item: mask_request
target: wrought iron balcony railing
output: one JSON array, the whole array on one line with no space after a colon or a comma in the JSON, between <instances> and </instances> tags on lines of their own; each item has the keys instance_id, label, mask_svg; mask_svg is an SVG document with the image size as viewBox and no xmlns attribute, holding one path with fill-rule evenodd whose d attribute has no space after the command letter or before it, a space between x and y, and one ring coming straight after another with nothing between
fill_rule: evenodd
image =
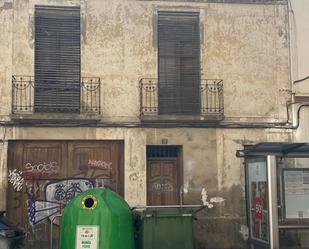
<instances>
[{"instance_id":1,"label":"wrought iron balcony railing","mask_svg":"<svg viewBox=\"0 0 309 249\"><path fill-rule=\"evenodd\" d=\"M28 76L16 75L12 77L12 114L28 114L50 112L68 113L91 114L100 114L100 78L96 77L82 77L80 82L77 83L64 81L62 82L53 82L43 83L35 82L34 76Z\"/></svg>"},{"instance_id":2,"label":"wrought iron balcony railing","mask_svg":"<svg viewBox=\"0 0 309 249\"><path fill-rule=\"evenodd\" d=\"M200 109L199 112L200 115L215 115L223 118L224 113L223 92L223 80L217 79L202 79L199 87L199 91L200 105L198 105ZM152 78L144 78L140 80L140 115L160 115L159 92L158 79Z\"/></svg>"}]
</instances>

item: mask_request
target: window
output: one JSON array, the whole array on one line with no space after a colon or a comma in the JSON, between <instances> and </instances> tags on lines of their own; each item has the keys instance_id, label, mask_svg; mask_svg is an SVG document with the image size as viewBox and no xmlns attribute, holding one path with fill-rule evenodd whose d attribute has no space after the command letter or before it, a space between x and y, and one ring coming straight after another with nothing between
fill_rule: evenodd
<instances>
[{"instance_id":1,"label":"window","mask_svg":"<svg viewBox=\"0 0 309 249\"><path fill-rule=\"evenodd\" d=\"M35 112L67 112L78 113L80 108L80 7L39 6L35 6L35 79L34 108Z\"/></svg>"},{"instance_id":2,"label":"window","mask_svg":"<svg viewBox=\"0 0 309 249\"><path fill-rule=\"evenodd\" d=\"M200 38L199 29L199 13L169 12L158 12L158 61L159 67L158 71L159 107L159 114L200 114Z\"/></svg>"}]
</instances>

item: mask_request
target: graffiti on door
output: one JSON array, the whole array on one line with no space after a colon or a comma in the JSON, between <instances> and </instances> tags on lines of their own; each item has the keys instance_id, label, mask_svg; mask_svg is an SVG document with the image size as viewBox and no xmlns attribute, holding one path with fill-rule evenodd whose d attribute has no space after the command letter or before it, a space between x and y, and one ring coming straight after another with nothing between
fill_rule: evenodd
<instances>
[{"instance_id":1,"label":"graffiti on door","mask_svg":"<svg viewBox=\"0 0 309 249\"><path fill-rule=\"evenodd\" d=\"M22 189L24 180L22 176L22 172L17 170L18 169L13 169L15 170L9 170L8 180L12 185L14 189L14 190L19 191L23 190Z\"/></svg>"},{"instance_id":2,"label":"graffiti on door","mask_svg":"<svg viewBox=\"0 0 309 249\"><path fill-rule=\"evenodd\" d=\"M27 162L24 167L23 174L25 177L26 178L37 178L50 177L54 177L59 176L60 172L60 168L59 164L55 161L51 161L49 162L45 162L33 163Z\"/></svg>"},{"instance_id":3,"label":"graffiti on door","mask_svg":"<svg viewBox=\"0 0 309 249\"><path fill-rule=\"evenodd\" d=\"M44 188L45 196L45 200L37 200L33 195L28 201L28 210L29 222L34 225L38 223L47 218L54 220L53 218L61 213L61 211L66 205L69 201L79 194L88 189L96 187L94 181L90 179L82 178L69 178L60 180L48 182Z\"/></svg>"},{"instance_id":4,"label":"graffiti on door","mask_svg":"<svg viewBox=\"0 0 309 249\"><path fill-rule=\"evenodd\" d=\"M26 240L26 248L36 249L48 247L50 239L50 229L51 221L55 224L53 237L56 242L58 238L58 225L60 219L54 217L61 215L64 208L70 200L85 190L93 188L108 188L122 195L124 191L123 184L124 173L123 168L124 145L123 141L73 141L56 140L52 141L10 141L8 147L8 184L7 213L8 217L25 228L27 229Z\"/></svg>"}]
</instances>

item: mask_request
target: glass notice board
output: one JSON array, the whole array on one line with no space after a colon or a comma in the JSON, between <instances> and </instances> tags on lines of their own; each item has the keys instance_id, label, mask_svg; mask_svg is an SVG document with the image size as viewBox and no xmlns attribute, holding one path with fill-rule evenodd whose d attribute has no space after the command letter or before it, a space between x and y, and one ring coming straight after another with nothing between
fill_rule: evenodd
<instances>
[{"instance_id":1,"label":"glass notice board","mask_svg":"<svg viewBox=\"0 0 309 249\"><path fill-rule=\"evenodd\" d=\"M284 213L286 219L309 219L309 168L291 168L287 169L283 169L283 182L285 211Z\"/></svg>"},{"instance_id":2,"label":"glass notice board","mask_svg":"<svg viewBox=\"0 0 309 249\"><path fill-rule=\"evenodd\" d=\"M269 243L269 218L268 199L267 182L268 184L267 175L267 165L266 160L262 159L256 159L252 160L247 160L247 189L249 213L250 233L250 238L256 240L260 242Z\"/></svg>"}]
</instances>

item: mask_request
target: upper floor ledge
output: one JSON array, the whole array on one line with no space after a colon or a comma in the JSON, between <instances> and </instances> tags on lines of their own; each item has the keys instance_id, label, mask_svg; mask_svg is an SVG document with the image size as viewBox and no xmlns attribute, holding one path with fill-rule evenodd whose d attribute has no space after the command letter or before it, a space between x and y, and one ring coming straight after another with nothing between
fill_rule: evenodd
<instances>
[{"instance_id":1,"label":"upper floor ledge","mask_svg":"<svg viewBox=\"0 0 309 249\"><path fill-rule=\"evenodd\" d=\"M101 120L101 116L97 114L74 114L52 113L35 113L33 114L12 114L10 115L10 119L15 123L30 124L34 122L36 123L41 122L45 122L49 123L51 122L55 123L64 122L68 123L68 124L77 122L80 123L96 123L100 121Z\"/></svg>"}]
</instances>

